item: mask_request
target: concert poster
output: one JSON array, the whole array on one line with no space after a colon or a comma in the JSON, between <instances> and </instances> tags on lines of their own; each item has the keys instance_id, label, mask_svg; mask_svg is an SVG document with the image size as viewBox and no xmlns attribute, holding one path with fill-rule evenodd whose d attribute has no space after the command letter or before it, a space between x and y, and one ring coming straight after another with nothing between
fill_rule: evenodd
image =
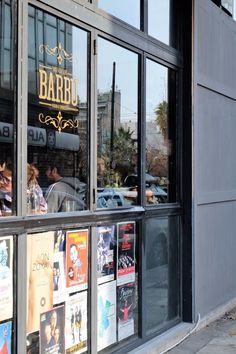
<instances>
[{"instance_id":1,"label":"concert poster","mask_svg":"<svg viewBox=\"0 0 236 354\"><path fill-rule=\"evenodd\" d=\"M47 311L53 307L53 274L54 240L54 232L44 232L37 234L31 234L27 236L27 300L28 304L27 323L27 333L39 331L40 325L40 314Z\"/></svg>"},{"instance_id":2,"label":"concert poster","mask_svg":"<svg viewBox=\"0 0 236 354\"><path fill-rule=\"evenodd\" d=\"M64 302L66 297L65 270L65 252L56 252L55 254L54 252L53 272L53 305L58 304Z\"/></svg>"},{"instance_id":3,"label":"concert poster","mask_svg":"<svg viewBox=\"0 0 236 354\"><path fill-rule=\"evenodd\" d=\"M64 306L59 306L41 314L40 317L40 354L65 354L65 319Z\"/></svg>"},{"instance_id":4,"label":"concert poster","mask_svg":"<svg viewBox=\"0 0 236 354\"><path fill-rule=\"evenodd\" d=\"M97 336L98 350L99 351L103 349L116 342L116 331L117 327L116 322L116 281L111 281L98 286L98 332Z\"/></svg>"},{"instance_id":5,"label":"concert poster","mask_svg":"<svg viewBox=\"0 0 236 354\"><path fill-rule=\"evenodd\" d=\"M119 341L134 334L134 310L136 305L135 292L136 291L135 287L135 283L130 283L118 287L117 290L117 306L118 328L118 339Z\"/></svg>"},{"instance_id":6,"label":"concert poster","mask_svg":"<svg viewBox=\"0 0 236 354\"><path fill-rule=\"evenodd\" d=\"M69 290L70 293L73 292L87 289L88 284L88 233L89 233L88 229L79 230L67 231L66 242L66 286Z\"/></svg>"},{"instance_id":7,"label":"concert poster","mask_svg":"<svg viewBox=\"0 0 236 354\"><path fill-rule=\"evenodd\" d=\"M10 321L0 324L0 353L6 354L10 354L12 353L11 349L12 333L12 323L13 322Z\"/></svg>"},{"instance_id":8,"label":"concert poster","mask_svg":"<svg viewBox=\"0 0 236 354\"><path fill-rule=\"evenodd\" d=\"M97 237L97 269L98 285L103 283L114 279L114 252L115 242L114 233L115 225L109 226L101 226L97 227L96 231Z\"/></svg>"},{"instance_id":9,"label":"concert poster","mask_svg":"<svg viewBox=\"0 0 236 354\"><path fill-rule=\"evenodd\" d=\"M6 236L4 237L0 237L0 321L3 321L12 317L13 315L13 236Z\"/></svg>"},{"instance_id":10,"label":"concert poster","mask_svg":"<svg viewBox=\"0 0 236 354\"><path fill-rule=\"evenodd\" d=\"M120 285L128 283L135 282L135 222L127 222L123 223L117 223L117 250L118 248L117 255L117 285Z\"/></svg>"},{"instance_id":11,"label":"concert poster","mask_svg":"<svg viewBox=\"0 0 236 354\"><path fill-rule=\"evenodd\" d=\"M65 340L66 354L73 353L82 353L87 351L87 291L83 291L69 297L65 304L65 312L66 310L65 319Z\"/></svg>"}]
</instances>

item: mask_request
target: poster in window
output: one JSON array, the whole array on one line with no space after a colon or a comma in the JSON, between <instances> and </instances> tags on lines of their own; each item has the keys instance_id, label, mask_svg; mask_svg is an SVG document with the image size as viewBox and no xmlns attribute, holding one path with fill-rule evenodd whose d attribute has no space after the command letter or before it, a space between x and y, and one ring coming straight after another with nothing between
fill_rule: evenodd
<instances>
[{"instance_id":1,"label":"poster in window","mask_svg":"<svg viewBox=\"0 0 236 354\"><path fill-rule=\"evenodd\" d=\"M53 274L53 305L58 304L64 302L66 297L65 275L65 252L56 252L54 253Z\"/></svg>"},{"instance_id":2,"label":"poster in window","mask_svg":"<svg viewBox=\"0 0 236 354\"><path fill-rule=\"evenodd\" d=\"M65 321L64 306L59 306L52 309L40 315L40 354L65 354L65 336L64 332L65 328Z\"/></svg>"},{"instance_id":3,"label":"poster in window","mask_svg":"<svg viewBox=\"0 0 236 354\"><path fill-rule=\"evenodd\" d=\"M78 354L87 351L87 291L84 291L69 297L65 304L66 314L65 325L66 353L74 353Z\"/></svg>"},{"instance_id":4,"label":"poster in window","mask_svg":"<svg viewBox=\"0 0 236 354\"><path fill-rule=\"evenodd\" d=\"M98 341L97 339L98 347L98 351L103 349L116 342L116 327L117 329L116 322L116 281L111 281L98 286L98 330L97 328L98 334Z\"/></svg>"},{"instance_id":5,"label":"poster in window","mask_svg":"<svg viewBox=\"0 0 236 354\"><path fill-rule=\"evenodd\" d=\"M118 250L117 255L117 285L121 285L126 283L135 282L135 222L126 222L124 223L118 223L117 226L117 245Z\"/></svg>"},{"instance_id":6,"label":"poster in window","mask_svg":"<svg viewBox=\"0 0 236 354\"><path fill-rule=\"evenodd\" d=\"M87 288L88 274L88 228L83 230L76 230L67 232L66 243L66 286L70 289L69 292L73 292L83 290Z\"/></svg>"},{"instance_id":7,"label":"poster in window","mask_svg":"<svg viewBox=\"0 0 236 354\"><path fill-rule=\"evenodd\" d=\"M101 284L107 281L114 280L114 249L115 245L114 232L114 225L110 226L103 226L97 227L97 270L98 284Z\"/></svg>"},{"instance_id":8,"label":"poster in window","mask_svg":"<svg viewBox=\"0 0 236 354\"><path fill-rule=\"evenodd\" d=\"M13 322L10 321L0 324L0 354L10 354L12 353L11 349L12 333L12 323Z\"/></svg>"},{"instance_id":9,"label":"poster in window","mask_svg":"<svg viewBox=\"0 0 236 354\"><path fill-rule=\"evenodd\" d=\"M27 292L28 310L27 329L27 333L39 331L40 323L40 314L52 308L53 304L53 268L54 246L54 232L45 232L43 233L27 235L27 271L28 283Z\"/></svg>"},{"instance_id":10,"label":"poster in window","mask_svg":"<svg viewBox=\"0 0 236 354\"><path fill-rule=\"evenodd\" d=\"M0 321L2 321L11 318L13 314L13 237L11 236L0 237Z\"/></svg>"},{"instance_id":11,"label":"poster in window","mask_svg":"<svg viewBox=\"0 0 236 354\"><path fill-rule=\"evenodd\" d=\"M118 293L117 305L118 323L118 339L119 341L134 334L134 309L136 305L135 294L135 285L134 283L130 283L118 287L117 291Z\"/></svg>"},{"instance_id":12,"label":"poster in window","mask_svg":"<svg viewBox=\"0 0 236 354\"><path fill-rule=\"evenodd\" d=\"M54 251L55 253L60 252L65 252L66 238L66 231L64 230L56 230L54 236Z\"/></svg>"}]
</instances>

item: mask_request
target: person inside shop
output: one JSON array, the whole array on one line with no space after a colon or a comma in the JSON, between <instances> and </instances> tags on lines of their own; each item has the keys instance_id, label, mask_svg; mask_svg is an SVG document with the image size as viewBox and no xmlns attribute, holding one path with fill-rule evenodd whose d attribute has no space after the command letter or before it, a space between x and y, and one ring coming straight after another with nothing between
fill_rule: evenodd
<instances>
[{"instance_id":1,"label":"person inside shop","mask_svg":"<svg viewBox=\"0 0 236 354\"><path fill-rule=\"evenodd\" d=\"M4 162L0 164L0 216L10 216L12 213L12 174L13 168L12 164Z\"/></svg>"},{"instance_id":2,"label":"person inside shop","mask_svg":"<svg viewBox=\"0 0 236 354\"><path fill-rule=\"evenodd\" d=\"M97 162L97 187L99 188L106 187L107 184L109 184L108 181L106 167L106 163L104 158L102 157L98 157Z\"/></svg>"},{"instance_id":3,"label":"person inside shop","mask_svg":"<svg viewBox=\"0 0 236 354\"><path fill-rule=\"evenodd\" d=\"M46 171L46 175L49 181L53 182L48 188L46 192L45 197L48 207L48 212L52 213L59 212L67 212L72 211L83 210L86 208L84 200L86 184L82 182L76 177L63 177L63 171L59 164L55 165L49 165Z\"/></svg>"},{"instance_id":4,"label":"person inside shop","mask_svg":"<svg viewBox=\"0 0 236 354\"><path fill-rule=\"evenodd\" d=\"M28 215L33 214L45 214L47 211L47 204L43 195L42 189L41 188L38 183L39 170L33 165L35 164L29 164L28 162L27 167L27 213Z\"/></svg>"}]
</instances>

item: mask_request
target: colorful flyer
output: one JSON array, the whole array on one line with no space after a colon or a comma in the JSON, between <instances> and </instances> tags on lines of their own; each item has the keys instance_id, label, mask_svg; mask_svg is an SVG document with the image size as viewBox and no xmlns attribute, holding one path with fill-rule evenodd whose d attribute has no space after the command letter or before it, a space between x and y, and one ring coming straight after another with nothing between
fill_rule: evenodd
<instances>
[{"instance_id":1,"label":"colorful flyer","mask_svg":"<svg viewBox=\"0 0 236 354\"><path fill-rule=\"evenodd\" d=\"M78 354L87 351L87 291L84 291L69 297L65 304L66 312L65 323L65 327L66 353L74 353Z\"/></svg>"},{"instance_id":2,"label":"colorful flyer","mask_svg":"<svg viewBox=\"0 0 236 354\"><path fill-rule=\"evenodd\" d=\"M67 231L66 242L66 287L70 288L69 292L73 292L82 290L87 289L88 283L87 285L88 279L88 228L83 230L79 230Z\"/></svg>"},{"instance_id":3,"label":"colorful flyer","mask_svg":"<svg viewBox=\"0 0 236 354\"><path fill-rule=\"evenodd\" d=\"M97 227L97 264L97 269L98 285L103 283L114 279L114 252L115 242L114 233L115 225L109 226L103 226Z\"/></svg>"},{"instance_id":4,"label":"colorful flyer","mask_svg":"<svg viewBox=\"0 0 236 354\"><path fill-rule=\"evenodd\" d=\"M136 305L135 294L135 285L134 283L130 283L118 287L117 292L118 299L117 300L118 327L118 339L119 341L134 334L134 309Z\"/></svg>"},{"instance_id":5,"label":"colorful flyer","mask_svg":"<svg viewBox=\"0 0 236 354\"><path fill-rule=\"evenodd\" d=\"M59 306L61 307L56 307L40 315L40 354L65 354L65 336L64 332L65 328L65 321L64 306Z\"/></svg>"},{"instance_id":6,"label":"colorful flyer","mask_svg":"<svg viewBox=\"0 0 236 354\"><path fill-rule=\"evenodd\" d=\"M52 308L53 306L53 273L54 241L54 232L45 232L43 233L27 235L27 276L28 280L27 287L28 315L27 326L27 333L39 331L40 325L40 314Z\"/></svg>"},{"instance_id":7,"label":"colorful flyer","mask_svg":"<svg viewBox=\"0 0 236 354\"><path fill-rule=\"evenodd\" d=\"M117 254L117 285L120 285L128 283L135 282L135 222L127 222L123 223L117 223L117 246L118 249Z\"/></svg>"},{"instance_id":8,"label":"colorful flyer","mask_svg":"<svg viewBox=\"0 0 236 354\"><path fill-rule=\"evenodd\" d=\"M65 252L57 252L55 253L54 253L53 274L53 304L59 304L65 301L66 295L65 271Z\"/></svg>"},{"instance_id":9,"label":"colorful flyer","mask_svg":"<svg viewBox=\"0 0 236 354\"><path fill-rule=\"evenodd\" d=\"M11 354L11 346L12 328L12 322L10 321L8 322L7 322L0 324L0 353L5 354Z\"/></svg>"},{"instance_id":10,"label":"colorful flyer","mask_svg":"<svg viewBox=\"0 0 236 354\"><path fill-rule=\"evenodd\" d=\"M116 327L117 329L116 322L116 280L111 282L105 283L98 286L98 336L97 340L98 346L98 351L103 349L116 342Z\"/></svg>"},{"instance_id":11,"label":"colorful flyer","mask_svg":"<svg viewBox=\"0 0 236 354\"><path fill-rule=\"evenodd\" d=\"M0 237L0 321L3 321L12 317L13 315L13 237L11 236Z\"/></svg>"}]
</instances>

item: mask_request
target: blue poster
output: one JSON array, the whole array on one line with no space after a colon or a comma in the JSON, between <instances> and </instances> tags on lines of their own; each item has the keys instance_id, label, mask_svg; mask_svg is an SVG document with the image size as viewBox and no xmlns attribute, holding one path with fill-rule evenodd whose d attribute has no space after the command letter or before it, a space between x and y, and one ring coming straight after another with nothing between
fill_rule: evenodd
<instances>
[{"instance_id":1,"label":"blue poster","mask_svg":"<svg viewBox=\"0 0 236 354\"><path fill-rule=\"evenodd\" d=\"M8 322L7 322L0 324L0 354L11 354L11 344L12 326L12 322L10 321Z\"/></svg>"}]
</instances>

